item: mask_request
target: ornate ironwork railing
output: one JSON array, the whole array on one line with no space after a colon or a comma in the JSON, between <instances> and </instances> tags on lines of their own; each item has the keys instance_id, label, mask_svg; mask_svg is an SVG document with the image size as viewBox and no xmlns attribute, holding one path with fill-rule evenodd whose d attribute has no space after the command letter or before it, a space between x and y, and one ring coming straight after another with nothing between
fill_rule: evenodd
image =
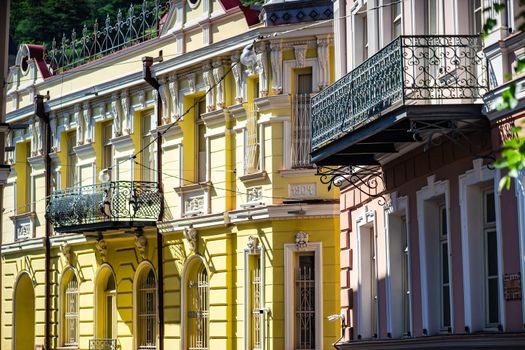
<instances>
[{"instance_id":1,"label":"ornate ironwork railing","mask_svg":"<svg viewBox=\"0 0 525 350\"><path fill-rule=\"evenodd\" d=\"M482 97L488 90L488 76L480 36L429 36L402 36L397 38L353 70L333 84L320 92L312 98L312 147L313 151L351 131L373 120L388 109L397 105L419 103L439 103L445 101L472 102Z\"/></svg>"},{"instance_id":2,"label":"ornate ironwork railing","mask_svg":"<svg viewBox=\"0 0 525 350\"><path fill-rule=\"evenodd\" d=\"M96 19L90 32L85 24L82 30L79 38L74 28L69 38L64 33L58 44L55 38L47 49L47 60L54 74L65 71L126 48L158 36L162 17L169 11L170 1L150 0L143 0L142 4L136 5L131 4L128 10L123 12L119 10L116 19L113 23L108 14L104 22L101 26Z\"/></svg>"},{"instance_id":3,"label":"ornate ironwork railing","mask_svg":"<svg viewBox=\"0 0 525 350\"><path fill-rule=\"evenodd\" d=\"M54 192L46 209L46 218L53 224L56 231L67 231L77 227L85 231L89 231L89 225L98 224L119 222L126 223L130 226L134 223L155 222L159 220L163 203L163 198L157 183L151 182L125 181L119 181L67 189Z\"/></svg>"},{"instance_id":4,"label":"ornate ironwork railing","mask_svg":"<svg viewBox=\"0 0 525 350\"><path fill-rule=\"evenodd\" d=\"M89 340L89 350L117 350L117 340L115 339L107 339L95 338Z\"/></svg>"},{"instance_id":5,"label":"ornate ironwork railing","mask_svg":"<svg viewBox=\"0 0 525 350\"><path fill-rule=\"evenodd\" d=\"M291 125L292 133L292 138L291 159L293 168L298 168L311 167L311 159L310 155L311 145L311 115L310 94L300 94L292 96L292 112L291 116L292 121Z\"/></svg>"}]
</instances>

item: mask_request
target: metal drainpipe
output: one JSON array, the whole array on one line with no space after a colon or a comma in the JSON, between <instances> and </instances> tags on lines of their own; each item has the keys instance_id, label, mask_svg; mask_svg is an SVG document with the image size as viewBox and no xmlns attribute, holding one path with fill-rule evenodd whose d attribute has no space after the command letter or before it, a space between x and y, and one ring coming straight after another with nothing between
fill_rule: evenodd
<instances>
[{"instance_id":1,"label":"metal drainpipe","mask_svg":"<svg viewBox=\"0 0 525 350\"><path fill-rule=\"evenodd\" d=\"M163 274L163 238L157 226L156 242L157 240L157 263L158 269L157 294L158 304L159 340L159 350L164 350L164 323ZM157 116L156 114L157 127L161 125L162 105L159 90L160 85L155 77L153 77L151 71L151 67L154 61L153 57L143 57L143 78L152 88L156 90L158 94L157 103ZM160 134L158 134L156 143L157 149L157 178L158 190L162 192L163 185L162 182L162 139ZM163 215L163 205L161 204L160 218L162 219Z\"/></svg>"},{"instance_id":2,"label":"metal drainpipe","mask_svg":"<svg viewBox=\"0 0 525 350\"><path fill-rule=\"evenodd\" d=\"M44 102L44 96L40 95L36 95L34 102L34 112L35 114L45 126L44 148L45 174L45 188L46 208L49 203L51 192L51 164L49 155L51 150L51 130L48 115L45 111ZM50 238L52 229L49 221L46 217L45 222L45 237L44 241L45 247L45 345L44 347L46 350L51 349L51 312L50 308L51 304L50 281L50 263L51 255Z\"/></svg>"}]
</instances>

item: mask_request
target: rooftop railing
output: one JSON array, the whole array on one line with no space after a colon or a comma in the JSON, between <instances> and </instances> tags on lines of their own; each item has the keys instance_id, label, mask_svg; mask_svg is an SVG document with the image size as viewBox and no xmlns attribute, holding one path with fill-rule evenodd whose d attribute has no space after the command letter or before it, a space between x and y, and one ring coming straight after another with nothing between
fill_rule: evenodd
<instances>
[{"instance_id":1,"label":"rooftop railing","mask_svg":"<svg viewBox=\"0 0 525 350\"><path fill-rule=\"evenodd\" d=\"M46 209L46 217L54 226L55 231L59 232L64 231L70 232L77 231L89 231L93 229L118 226L143 226L156 223L159 219L162 211L163 199L157 183L151 182L127 181L117 181L87 186L70 188L54 192Z\"/></svg>"},{"instance_id":2,"label":"rooftop railing","mask_svg":"<svg viewBox=\"0 0 525 350\"><path fill-rule=\"evenodd\" d=\"M346 75L330 86L320 92L312 98L312 152L350 132L374 120L391 108L407 104L437 104L446 102L451 103L472 103L481 98L488 91L488 82L486 64L482 49L482 42L480 36L433 36L400 36Z\"/></svg>"},{"instance_id":3,"label":"rooftop railing","mask_svg":"<svg viewBox=\"0 0 525 350\"><path fill-rule=\"evenodd\" d=\"M169 11L170 1L150 0L143 0L142 4L136 5L131 4L127 11L123 12L119 10L116 18L113 22L108 14L104 23L100 25L96 19L91 32L85 24L79 38L74 28L69 38L64 34L58 43L55 38L47 49L47 60L54 74L68 70L153 38L158 36L162 17Z\"/></svg>"}]
</instances>

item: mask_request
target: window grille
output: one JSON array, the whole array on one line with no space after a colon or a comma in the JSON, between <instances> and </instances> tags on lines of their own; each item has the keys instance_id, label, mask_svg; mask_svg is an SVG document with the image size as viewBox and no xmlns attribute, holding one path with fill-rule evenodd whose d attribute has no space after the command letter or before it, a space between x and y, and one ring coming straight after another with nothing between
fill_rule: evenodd
<instances>
[{"instance_id":1,"label":"window grille","mask_svg":"<svg viewBox=\"0 0 525 350\"><path fill-rule=\"evenodd\" d=\"M247 127L246 125L247 133L246 138L245 161L245 174L249 174L254 173L260 170L259 157L260 152L259 133L257 120L258 116L254 105L249 105L246 107L247 117Z\"/></svg>"},{"instance_id":2,"label":"window grille","mask_svg":"<svg viewBox=\"0 0 525 350\"><path fill-rule=\"evenodd\" d=\"M201 266L196 275L188 283L188 298L187 303L190 305L188 313L188 321L189 325L188 330L188 338L189 350L208 350L208 315L209 311L208 307L209 299L209 288L207 271L205 267Z\"/></svg>"},{"instance_id":3,"label":"window grille","mask_svg":"<svg viewBox=\"0 0 525 350\"><path fill-rule=\"evenodd\" d=\"M486 191L484 194L484 214L483 212L484 246L485 298L485 323L487 328L496 327L499 323L499 306L498 283L498 262L497 245L496 222L494 191Z\"/></svg>"},{"instance_id":4,"label":"window grille","mask_svg":"<svg viewBox=\"0 0 525 350\"><path fill-rule=\"evenodd\" d=\"M142 280L139 286L138 295L138 343L139 349L156 349L156 344L157 330L156 328L157 318L156 309L157 311L156 298L156 285L155 276L152 269L150 269L145 279Z\"/></svg>"},{"instance_id":5,"label":"window grille","mask_svg":"<svg viewBox=\"0 0 525 350\"><path fill-rule=\"evenodd\" d=\"M296 168L307 167L311 166L310 152L311 150L311 121L310 94L298 94L293 97L292 102L293 109L292 116L292 167Z\"/></svg>"},{"instance_id":6,"label":"window grille","mask_svg":"<svg viewBox=\"0 0 525 350\"><path fill-rule=\"evenodd\" d=\"M316 331L315 326L315 283L314 255L299 255L295 270L295 350L315 350L315 335Z\"/></svg>"},{"instance_id":7,"label":"window grille","mask_svg":"<svg viewBox=\"0 0 525 350\"><path fill-rule=\"evenodd\" d=\"M440 291L441 317L441 323L440 325L442 330L447 330L450 326L450 283L449 279L448 256L448 243L447 238L448 234L447 227L447 212L445 206L441 206L440 209L440 259L440 282L441 286Z\"/></svg>"},{"instance_id":8,"label":"window grille","mask_svg":"<svg viewBox=\"0 0 525 350\"><path fill-rule=\"evenodd\" d=\"M262 285L261 272L260 259L260 255L254 255L253 268L251 275L251 306L252 310L251 339L251 349L256 350L262 349L262 333L261 335L263 324L263 313L261 312L262 306L261 293Z\"/></svg>"},{"instance_id":9,"label":"window grille","mask_svg":"<svg viewBox=\"0 0 525 350\"><path fill-rule=\"evenodd\" d=\"M76 346L78 342L78 282L76 276L73 276L66 286L65 294L64 315L65 326L64 339L64 346Z\"/></svg>"}]
</instances>

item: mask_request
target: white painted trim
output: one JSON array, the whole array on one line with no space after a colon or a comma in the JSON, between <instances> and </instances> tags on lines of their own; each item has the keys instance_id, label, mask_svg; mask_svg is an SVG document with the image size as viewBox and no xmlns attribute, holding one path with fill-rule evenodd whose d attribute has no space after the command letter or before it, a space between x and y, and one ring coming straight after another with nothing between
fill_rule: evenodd
<instances>
[{"instance_id":1,"label":"white painted trim","mask_svg":"<svg viewBox=\"0 0 525 350\"><path fill-rule=\"evenodd\" d=\"M374 238L374 250L376 253L376 262L374 268L376 271L376 292L379 293L377 275L378 277L377 254L378 253L377 246L377 237L376 212L373 210L369 212L366 206L361 209L361 215L356 218L355 223L357 235L356 245L356 259L357 273L358 275L356 288L353 289L357 292L357 315L354 314L357 325L356 329L357 331L356 336L363 334L363 323L364 323L361 310L361 305L363 305L362 294L359 287L362 285L363 275L362 277L361 258L362 253L361 250L361 233L363 226L372 226ZM376 316L376 328L379 336L380 327L379 310L379 297L377 303L378 309L378 313Z\"/></svg>"},{"instance_id":2,"label":"white painted trim","mask_svg":"<svg viewBox=\"0 0 525 350\"><path fill-rule=\"evenodd\" d=\"M319 66L317 57L315 58L308 58L304 60L304 66L300 67L296 67L296 60L283 60L283 94L291 94L291 79L294 79L295 77L292 73L292 68L305 68L312 67L312 84L313 92L317 92L319 89Z\"/></svg>"},{"instance_id":3,"label":"white painted trim","mask_svg":"<svg viewBox=\"0 0 525 350\"><path fill-rule=\"evenodd\" d=\"M138 320L137 321L138 314L137 310L138 302L138 297L137 293L138 285L139 280L143 272L146 268L150 268L153 272L155 276L155 282L156 290L158 287L158 283L157 273L152 263L147 260L143 260L137 267L134 275L133 282L133 340L134 348L138 350L138 328L137 330ZM157 326L156 335L157 337L156 342L157 349L159 345L159 331L158 308L158 300L156 300L157 307L156 312L156 328ZM156 295L157 298L157 292Z\"/></svg>"},{"instance_id":4,"label":"white painted trim","mask_svg":"<svg viewBox=\"0 0 525 350\"><path fill-rule=\"evenodd\" d=\"M323 301L322 294L323 290L322 271L322 242L307 243L306 248L298 248L296 244L284 244L284 279L285 301L284 305L285 311L285 349L290 350L294 349L294 289L294 258L296 253L305 252L314 252L316 281L315 282L316 293L315 308L316 312L315 316L316 340L315 349L323 349Z\"/></svg>"},{"instance_id":5,"label":"white painted trim","mask_svg":"<svg viewBox=\"0 0 525 350\"><path fill-rule=\"evenodd\" d=\"M397 193L393 193L391 196L391 205L385 208L384 214L385 216L384 224L385 236L386 262L386 279L387 309L387 332L391 334L393 329L392 322L393 322L392 307L391 307L393 303L391 289L391 281L390 277L392 273L396 274L400 272L397 271L392 271L390 264L390 216L402 212L404 213L406 220L406 229L408 252L408 269L407 273L409 296L409 330L411 335L413 335L413 320L412 283L412 272L410 232L410 214L407 196L397 197Z\"/></svg>"},{"instance_id":6,"label":"white painted trim","mask_svg":"<svg viewBox=\"0 0 525 350\"><path fill-rule=\"evenodd\" d=\"M194 254L187 259L184 266L182 275L181 284L182 289L181 294L181 330L182 330L180 338L181 349L186 349L186 340L187 324L186 320L187 308L186 302L187 284L187 276L189 268L193 263L194 260L199 260L207 270L209 287L210 289L211 283L211 279L210 270L208 265L204 257L198 254ZM208 330L209 328L209 322L211 313L211 309L209 306L208 315ZM210 333L208 332L208 338Z\"/></svg>"},{"instance_id":7,"label":"white painted trim","mask_svg":"<svg viewBox=\"0 0 525 350\"><path fill-rule=\"evenodd\" d=\"M428 185L423 187L416 193L417 203L417 209L420 263L422 314L422 328L427 330L430 334L429 325L430 321L429 308L430 301L428 287L429 279L433 277L427 275L427 257L425 253L426 249L426 237L424 207L424 202L438 196L445 195L445 205L447 213L447 237L448 251L449 279L450 315L450 321L452 332L454 332L454 304L453 293L454 289L453 282L452 267L450 254L451 246L450 205L449 180L435 182L435 175L432 175L427 178Z\"/></svg>"},{"instance_id":8,"label":"white painted trim","mask_svg":"<svg viewBox=\"0 0 525 350\"><path fill-rule=\"evenodd\" d=\"M263 318L262 324L261 349L266 349L266 315L267 311L265 308L265 252L263 244L259 244L257 248L253 250L246 248L244 250L244 282L243 280L244 291L244 349L249 350L250 338L250 322L248 321L251 317L251 309L248 307L250 298L249 292L250 288L249 284L250 278L250 268L249 259L250 255L258 255L260 260L261 282L261 309L264 309L262 320Z\"/></svg>"},{"instance_id":9,"label":"white painted trim","mask_svg":"<svg viewBox=\"0 0 525 350\"><path fill-rule=\"evenodd\" d=\"M517 199L517 209L518 227L520 247L520 263L521 281L521 285L522 291L525 291L525 224L525 215L521 214L525 212L525 171L522 170L520 174L515 181L515 191ZM525 320L525 298L522 297L521 303L522 305L522 319Z\"/></svg>"},{"instance_id":10,"label":"white painted trim","mask_svg":"<svg viewBox=\"0 0 525 350\"><path fill-rule=\"evenodd\" d=\"M469 205L467 201L467 193L468 187L490 181L493 182L493 186L495 198L496 220L496 228L498 251L498 283L500 322L505 330L505 305L503 291L503 260L501 228L500 202L497 191L499 179L498 174L486 166L482 166L482 159L473 160L474 168L459 176L459 195L461 219L462 260L463 270L463 282L464 310L465 326L469 327L471 331L480 331L485 329L473 329L472 325L473 321L472 314L473 309L481 307L485 310L485 306L474 305L471 299L472 287L472 278L470 273L471 262L469 244L469 233L471 230L471 224L468 213Z\"/></svg>"}]
</instances>

